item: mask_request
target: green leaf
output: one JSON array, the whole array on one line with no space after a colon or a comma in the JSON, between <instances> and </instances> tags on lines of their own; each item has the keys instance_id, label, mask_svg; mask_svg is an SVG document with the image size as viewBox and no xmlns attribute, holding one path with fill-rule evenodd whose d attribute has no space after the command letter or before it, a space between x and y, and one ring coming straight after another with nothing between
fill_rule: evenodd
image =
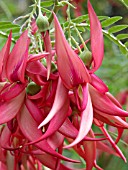
<instances>
[{"instance_id":1,"label":"green leaf","mask_svg":"<svg viewBox=\"0 0 128 170\"><path fill-rule=\"evenodd\" d=\"M8 34L4 33L5 32L0 31L0 37L4 38L8 38Z\"/></svg>"},{"instance_id":2,"label":"green leaf","mask_svg":"<svg viewBox=\"0 0 128 170\"><path fill-rule=\"evenodd\" d=\"M128 25L119 25L111 27L108 31L110 33L115 33L125 29L128 28Z\"/></svg>"},{"instance_id":3,"label":"green leaf","mask_svg":"<svg viewBox=\"0 0 128 170\"><path fill-rule=\"evenodd\" d=\"M128 0L120 0L124 5L128 8Z\"/></svg>"},{"instance_id":4,"label":"green leaf","mask_svg":"<svg viewBox=\"0 0 128 170\"><path fill-rule=\"evenodd\" d=\"M83 15L76 18L71 21L75 23L80 23L85 21L89 23L89 19L88 14L87 15ZM98 16L98 18L100 21L106 19L110 18L107 16Z\"/></svg>"},{"instance_id":5,"label":"green leaf","mask_svg":"<svg viewBox=\"0 0 128 170\"><path fill-rule=\"evenodd\" d=\"M74 19L72 19L72 22L77 24L81 24L82 22L87 21L85 22L89 24L89 22L88 13L87 15L83 15L78 17ZM98 16L99 20L103 20L109 18L108 16ZM64 27L67 27L68 26L68 22L67 20L64 24Z\"/></svg>"},{"instance_id":6,"label":"green leaf","mask_svg":"<svg viewBox=\"0 0 128 170\"><path fill-rule=\"evenodd\" d=\"M62 1L60 2L59 2L57 6L59 7L63 7L63 6L67 5L75 9L76 9L76 7L67 1Z\"/></svg>"},{"instance_id":7,"label":"green leaf","mask_svg":"<svg viewBox=\"0 0 128 170\"><path fill-rule=\"evenodd\" d=\"M20 31L20 27L16 27L15 29L15 26L12 30L12 33L15 34L19 33ZM9 34L10 32L10 30L9 30L5 33Z\"/></svg>"},{"instance_id":8,"label":"green leaf","mask_svg":"<svg viewBox=\"0 0 128 170\"><path fill-rule=\"evenodd\" d=\"M125 45L112 34L111 35L108 31L104 30L103 31L104 35L107 37L113 42L119 46L120 50L123 54L127 54L128 52L128 48L125 46L127 45Z\"/></svg>"},{"instance_id":9,"label":"green leaf","mask_svg":"<svg viewBox=\"0 0 128 170\"><path fill-rule=\"evenodd\" d=\"M128 40L124 45L128 48Z\"/></svg>"},{"instance_id":10,"label":"green leaf","mask_svg":"<svg viewBox=\"0 0 128 170\"><path fill-rule=\"evenodd\" d=\"M119 46L119 48L122 53L123 54L127 54L125 48L123 46Z\"/></svg>"},{"instance_id":11,"label":"green leaf","mask_svg":"<svg viewBox=\"0 0 128 170\"><path fill-rule=\"evenodd\" d=\"M122 19L122 17L120 16L117 16L109 18L108 19L102 22L101 23L101 24L103 28L106 27L107 27Z\"/></svg>"},{"instance_id":12,"label":"green leaf","mask_svg":"<svg viewBox=\"0 0 128 170\"><path fill-rule=\"evenodd\" d=\"M16 28L20 28L20 26L16 24L12 24L11 22L0 22L0 30L2 31L7 30L11 29L9 30Z\"/></svg>"},{"instance_id":13,"label":"green leaf","mask_svg":"<svg viewBox=\"0 0 128 170\"><path fill-rule=\"evenodd\" d=\"M128 38L128 34L120 34L115 37L118 37L116 38L120 40L127 39Z\"/></svg>"},{"instance_id":14,"label":"green leaf","mask_svg":"<svg viewBox=\"0 0 128 170\"><path fill-rule=\"evenodd\" d=\"M77 27L79 31L84 32L85 32L85 27L81 26L75 26Z\"/></svg>"},{"instance_id":15,"label":"green leaf","mask_svg":"<svg viewBox=\"0 0 128 170\"><path fill-rule=\"evenodd\" d=\"M49 7L53 5L54 4L54 0L49 0L41 2L41 6L44 7Z\"/></svg>"},{"instance_id":16,"label":"green leaf","mask_svg":"<svg viewBox=\"0 0 128 170\"><path fill-rule=\"evenodd\" d=\"M42 11L47 13L51 13L51 11L47 9L42 7L42 9L41 7Z\"/></svg>"},{"instance_id":17,"label":"green leaf","mask_svg":"<svg viewBox=\"0 0 128 170\"><path fill-rule=\"evenodd\" d=\"M0 26L4 25L13 24L11 22L5 21L1 21L0 24Z\"/></svg>"},{"instance_id":18,"label":"green leaf","mask_svg":"<svg viewBox=\"0 0 128 170\"><path fill-rule=\"evenodd\" d=\"M103 20L110 18L107 16L98 16L98 18L100 21Z\"/></svg>"},{"instance_id":19,"label":"green leaf","mask_svg":"<svg viewBox=\"0 0 128 170\"><path fill-rule=\"evenodd\" d=\"M15 42L16 41L19 39L20 35L15 35L14 38Z\"/></svg>"},{"instance_id":20,"label":"green leaf","mask_svg":"<svg viewBox=\"0 0 128 170\"><path fill-rule=\"evenodd\" d=\"M128 6L128 0L123 0L126 5Z\"/></svg>"},{"instance_id":21,"label":"green leaf","mask_svg":"<svg viewBox=\"0 0 128 170\"><path fill-rule=\"evenodd\" d=\"M88 19L88 15L84 15L80 16L74 19L72 19L72 22L76 23L80 23L86 21Z\"/></svg>"},{"instance_id":22,"label":"green leaf","mask_svg":"<svg viewBox=\"0 0 128 170\"><path fill-rule=\"evenodd\" d=\"M8 34L1 31L0 32L0 37L4 38L8 38ZM13 39L12 37L12 42L15 43L14 37Z\"/></svg>"}]
</instances>

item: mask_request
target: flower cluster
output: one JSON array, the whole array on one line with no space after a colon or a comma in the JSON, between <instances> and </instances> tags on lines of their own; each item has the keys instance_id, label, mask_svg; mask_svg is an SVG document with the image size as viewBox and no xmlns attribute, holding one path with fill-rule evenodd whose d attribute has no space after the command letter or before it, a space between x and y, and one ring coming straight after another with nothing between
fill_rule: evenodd
<instances>
[{"instance_id":1,"label":"flower cluster","mask_svg":"<svg viewBox=\"0 0 128 170\"><path fill-rule=\"evenodd\" d=\"M88 11L90 23L90 43L92 56L90 60L90 64L87 66L79 56L77 50L73 50L66 39L56 15L54 13L55 37L55 46L52 48L49 32L50 31L42 32L42 37L44 44L44 52L36 54L29 54L30 39L28 36L28 30L24 31L10 52L12 34L11 31L6 43L0 52L0 122L1 126L0 133L0 168L3 170L17 170L34 169L42 170L42 165L51 169L62 170L71 170L67 166L61 163L61 160L68 161L74 163L80 163L80 161L65 157L62 153L64 148L65 149L73 148L86 162L86 170L90 170L94 167L100 170L102 169L96 164L96 153L98 149L120 157L125 161L126 160L123 154L117 145L125 128L126 130L128 127L125 117L128 117L128 112L124 111L119 103L108 91L107 87L100 78L95 75L95 71L99 68L102 62L104 54L104 47L102 30L101 25L93 9L89 0L88 1ZM105 128L105 123L118 129L118 138L114 141ZM33 34L38 30L36 24L33 29ZM96 128L99 132L94 132ZM46 59L47 66L46 67L45 60Z\"/></svg>"}]
</instances>

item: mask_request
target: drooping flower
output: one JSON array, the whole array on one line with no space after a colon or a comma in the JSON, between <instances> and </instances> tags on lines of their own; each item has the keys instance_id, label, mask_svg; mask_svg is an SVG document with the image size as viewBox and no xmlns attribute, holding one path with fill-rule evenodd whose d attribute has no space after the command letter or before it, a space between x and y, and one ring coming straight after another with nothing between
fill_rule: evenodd
<instances>
[{"instance_id":1,"label":"drooping flower","mask_svg":"<svg viewBox=\"0 0 128 170\"><path fill-rule=\"evenodd\" d=\"M103 37L102 28L99 20L98 17L97 17L95 12L91 5L90 0L88 0L88 10L90 22L90 32L91 48L93 60L92 67L93 68L89 71L92 73L94 73L100 66L102 62L104 54L104 46Z\"/></svg>"},{"instance_id":2,"label":"drooping flower","mask_svg":"<svg viewBox=\"0 0 128 170\"><path fill-rule=\"evenodd\" d=\"M57 18L55 14L54 14L55 32L55 46L57 57L57 65L59 74L65 86L69 89L71 89L83 83L90 82L90 76L86 67L82 61L73 50L68 43L65 37L61 27Z\"/></svg>"},{"instance_id":3,"label":"drooping flower","mask_svg":"<svg viewBox=\"0 0 128 170\"><path fill-rule=\"evenodd\" d=\"M29 54L29 39L26 30L21 36L14 46L12 52L10 52L11 36L11 32L6 43L0 53L1 57L0 62L0 124L5 124L4 127L0 126L0 164L1 168L6 169L10 166L10 168L18 168L23 170L27 168L29 170L42 169L42 165L52 169L63 170L72 170L60 162L62 160L74 163L81 163L79 161L63 156L63 149L73 148L86 163L86 169L90 170L94 167L99 170L103 169L96 164L96 153L99 149L119 157L126 161L125 157L117 145L117 144L121 137L124 129L128 129L128 124L126 121L125 117L128 117L128 112L124 111L119 103L108 91L107 85L101 81L94 73L101 65L103 57L103 39L101 26L97 17L91 5L90 1L88 1L88 9L90 21L91 47L92 55L93 59L91 60L92 68L86 67L86 63L84 63L71 47L65 37L59 22L55 14L54 13L55 31L55 46L54 53L51 44L50 34L47 32L45 37L43 39L45 52L36 54ZM118 135L114 141L105 128L104 123L114 127L118 130ZM50 64L54 54L57 54L57 62L53 60L56 70L55 72L50 71ZM41 59L45 57L48 65L43 64ZM35 24L32 34L34 35L37 29ZM12 165L9 163L9 159L13 159ZM96 133L94 127L101 132ZM98 47L96 41L99 42Z\"/></svg>"}]
</instances>

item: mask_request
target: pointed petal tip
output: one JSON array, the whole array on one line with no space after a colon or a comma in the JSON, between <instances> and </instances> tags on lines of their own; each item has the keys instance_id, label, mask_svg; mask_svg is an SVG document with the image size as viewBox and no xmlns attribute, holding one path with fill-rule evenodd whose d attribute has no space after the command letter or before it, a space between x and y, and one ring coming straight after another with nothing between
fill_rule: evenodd
<instances>
[{"instance_id":1,"label":"pointed petal tip","mask_svg":"<svg viewBox=\"0 0 128 170\"><path fill-rule=\"evenodd\" d=\"M68 89L73 89L71 88L78 86L76 85L82 84L88 82L90 82L91 79L88 71L83 62L73 50L69 44L66 38L65 37L64 33L60 24L55 14L54 15L55 34L55 45L57 56L57 65L59 74L62 79L64 84ZM79 71L78 69L79 66Z\"/></svg>"},{"instance_id":2,"label":"pointed petal tip","mask_svg":"<svg viewBox=\"0 0 128 170\"><path fill-rule=\"evenodd\" d=\"M42 123L38 126L38 130L39 129L43 126Z\"/></svg>"},{"instance_id":3,"label":"pointed petal tip","mask_svg":"<svg viewBox=\"0 0 128 170\"><path fill-rule=\"evenodd\" d=\"M103 38L102 27L100 22L90 2L90 0L88 0L88 11L90 23L90 31L91 43L91 47L93 59L93 66L91 70L90 69L90 73L93 73L101 66L104 55L104 42ZM95 40L97 40L98 43L97 44Z\"/></svg>"}]
</instances>

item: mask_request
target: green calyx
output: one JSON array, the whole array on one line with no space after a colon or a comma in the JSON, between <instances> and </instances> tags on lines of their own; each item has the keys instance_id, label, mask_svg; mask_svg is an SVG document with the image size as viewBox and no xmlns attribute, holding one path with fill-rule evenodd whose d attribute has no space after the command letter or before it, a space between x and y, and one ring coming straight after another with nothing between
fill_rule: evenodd
<instances>
[{"instance_id":1,"label":"green calyx","mask_svg":"<svg viewBox=\"0 0 128 170\"><path fill-rule=\"evenodd\" d=\"M48 30L49 30L49 22L47 17L42 15L43 14L39 14L36 20L36 23L38 28L40 32L44 32Z\"/></svg>"},{"instance_id":2,"label":"green calyx","mask_svg":"<svg viewBox=\"0 0 128 170\"><path fill-rule=\"evenodd\" d=\"M92 60L92 53L88 50L84 50L80 55L80 57L84 63L87 67L90 67Z\"/></svg>"},{"instance_id":3,"label":"green calyx","mask_svg":"<svg viewBox=\"0 0 128 170\"><path fill-rule=\"evenodd\" d=\"M29 83L26 90L29 95L34 95L38 93L41 89L41 87L33 82L32 82L30 83Z\"/></svg>"}]
</instances>

